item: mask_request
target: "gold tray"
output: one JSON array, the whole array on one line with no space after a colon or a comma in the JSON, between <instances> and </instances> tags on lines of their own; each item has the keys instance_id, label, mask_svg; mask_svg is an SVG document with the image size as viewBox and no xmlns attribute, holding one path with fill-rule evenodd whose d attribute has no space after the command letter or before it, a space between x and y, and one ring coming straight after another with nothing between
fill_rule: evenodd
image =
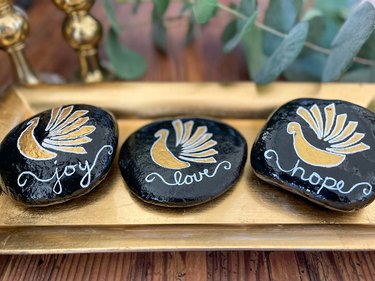
<instances>
[{"instance_id":1,"label":"gold tray","mask_svg":"<svg viewBox=\"0 0 375 281\"><path fill-rule=\"evenodd\" d=\"M64 204L46 208L24 208L2 194L0 198L1 213L0 222L0 253L51 253L180 250L213 249L290 249L375 250L375 203L355 213L339 213L316 206L301 198L258 180L251 171L249 160L239 181L230 191L217 199L204 205L182 209L168 209L143 203L130 193L122 179L116 160L107 179L90 194ZM93 104L110 110L117 116L120 130L120 147L129 134L156 118L180 115L202 115L219 118L238 129L247 139L250 150L255 137L272 110L291 99L306 97L347 100L375 110L375 85L352 84L275 83L270 86L257 88L253 83L220 84L216 83L105 83L90 85L37 86L29 88L13 87L6 90L0 97L0 140L15 125L32 114L60 104L77 103Z\"/></svg>"}]
</instances>

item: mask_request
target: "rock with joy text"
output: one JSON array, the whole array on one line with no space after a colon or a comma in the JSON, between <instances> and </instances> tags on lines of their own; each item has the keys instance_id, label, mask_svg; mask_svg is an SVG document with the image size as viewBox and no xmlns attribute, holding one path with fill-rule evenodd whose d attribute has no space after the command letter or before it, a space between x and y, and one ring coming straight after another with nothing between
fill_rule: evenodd
<instances>
[{"instance_id":1,"label":"rock with joy text","mask_svg":"<svg viewBox=\"0 0 375 281\"><path fill-rule=\"evenodd\" d=\"M68 105L51 109L34 116L15 127L3 140L0 147L0 186L5 193L15 199L29 206L44 206L63 202L85 194L91 190L103 180L108 172L114 158L118 140L117 125L112 115L99 108L86 105Z\"/></svg>"}]
</instances>

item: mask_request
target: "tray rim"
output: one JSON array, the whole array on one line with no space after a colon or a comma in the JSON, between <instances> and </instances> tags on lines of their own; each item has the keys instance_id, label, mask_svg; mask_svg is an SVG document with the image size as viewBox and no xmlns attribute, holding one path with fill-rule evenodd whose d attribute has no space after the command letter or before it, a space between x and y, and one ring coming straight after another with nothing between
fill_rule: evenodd
<instances>
[{"instance_id":1,"label":"tray rim","mask_svg":"<svg viewBox=\"0 0 375 281\"><path fill-rule=\"evenodd\" d=\"M294 241L296 243L284 244L294 238L295 231L305 230L306 240L316 242L313 230L322 229L322 225L306 224L297 225L291 224L244 225L230 224L223 225L217 224L180 224L176 225L103 226L97 225L88 227L83 225L67 226L0 226L0 254L21 254L78 253L101 252L194 250L317 250L375 250L375 224L366 225L356 224L330 224L326 225L327 232L321 235L333 235L329 243L324 243L324 239L319 240L319 246L301 241ZM215 87L219 85L225 85L229 83L216 83L146 82L133 82L131 83L108 83L89 85L42 85L31 87L10 87L6 91L14 92L31 107L41 109L53 100L57 103L55 94L48 97L46 102L39 98L40 92L48 92L59 89L68 92L74 89L74 93L65 95L63 100L71 99L74 103L75 92L99 87L98 93L94 94L91 98L101 105L105 99L98 97L103 89L121 87L152 87L158 85L177 87ZM325 84L277 82L268 87L263 87L259 90L267 95L267 92L279 87L283 93L288 89L293 88L293 95L302 86L308 88L309 93L307 96L320 97L311 93L319 89L319 93L328 91L334 87L350 91L364 87L366 91L371 88L371 93L364 106L375 103L375 85L357 84ZM173 113L164 108L164 113L154 112L154 116L140 114L135 109L136 103L125 108L126 112L123 116L130 118L132 113L141 118L159 117L166 113L173 115ZM250 115L245 112L249 108L243 108L240 114L233 118L258 118L272 111L272 106ZM171 245L165 242L161 243L160 238L166 235L166 229L171 233L178 233L178 229L186 231L181 236L176 238ZM57 241L56 247L45 247L49 244L34 238L33 233L43 234L43 237ZM183 241L187 237L194 237L194 231L203 230L203 237L195 240L195 246ZM73 230L78 240L68 242L60 239L62 234ZM84 247L86 239L93 239L92 233L96 233L99 239L92 243L99 243L97 248ZM218 228L231 236L222 235L223 241L218 240L213 244L211 239ZM245 85L257 92L258 88L252 83L246 82L240 82L233 85ZM277 233L278 237L277 241L267 238L266 234L271 231ZM139 237L136 243L145 242L144 246L136 244L131 238L127 243L123 238ZM233 230L238 231L242 238L236 241L229 239L235 236ZM144 233L150 231L159 238L146 237ZM104 235L109 238L107 245L100 243ZM271 100L278 97L270 94L267 98ZM352 226L359 231L350 231ZM284 98L277 99L278 104ZM119 113L117 108L114 113ZM227 110L222 114L228 114ZM257 99L254 106L257 106ZM103 231L104 227L108 231Z\"/></svg>"}]
</instances>

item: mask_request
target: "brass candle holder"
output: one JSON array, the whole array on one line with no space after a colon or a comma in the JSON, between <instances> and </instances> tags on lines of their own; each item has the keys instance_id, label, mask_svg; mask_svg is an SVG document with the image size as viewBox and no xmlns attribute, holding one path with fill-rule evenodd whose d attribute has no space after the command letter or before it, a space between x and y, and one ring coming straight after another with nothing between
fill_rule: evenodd
<instances>
[{"instance_id":1,"label":"brass candle holder","mask_svg":"<svg viewBox=\"0 0 375 281\"><path fill-rule=\"evenodd\" d=\"M105 80L107 74L100 64L98 53L98 46L102 37L102 27L98 20L88 13L95 2L95 0L53 0L56 6L67 14L67 16L63 24L63 35L68 44L78 53L81 69L81 77L83 81L87 83L94 82L99 82Z\"/></svg>"},{"instance_id":2,"label":"brass candle holder","mask_svg":"<svg viewBox=\"0 0 375 281\"><path fill-rule=\"evenodd\" d=\"M11 0L0 0L0 48L4 50L9 54L17 79L20 84L29 85L38 84L39 80L29 63L24 53L25 41L29 31L29 26L24 14L20 9L13 6Z\"/></svg>"}]
</instances>

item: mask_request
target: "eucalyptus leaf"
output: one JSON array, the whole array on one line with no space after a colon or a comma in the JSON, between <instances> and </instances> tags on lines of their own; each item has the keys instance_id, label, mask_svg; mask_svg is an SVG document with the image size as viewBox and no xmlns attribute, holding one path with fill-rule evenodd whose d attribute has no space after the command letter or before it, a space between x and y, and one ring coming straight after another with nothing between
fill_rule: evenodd
<instances>
[{"instance_id":1,"label":"eucalyptus leaf","mask_svg":"<svg viewBox=\"0 0 375 281\"><path fill-rule=\"evenodd\" d=\"M163 17L163 16L167 9L169 5L170 1L168 0L152 0L154 7L153 14L157 15L159 17Z\"/></svg>"},{"instance_id":2,"label":"eucalyptus leaf","mask_svg":"<svg viewBox=\"0 0 375 281\"><path fill-rule=\"evenodd\" d=\"M315 17L309 21L309 31L308 35L307 40L308 41L325 48L330 48L331 45L338 31L340 26L331 18L327 16L320 17Z\"/></svg>"},{"instance_id":3,"label":"eucalyptus leaf","mask_svg":"<svg viewBox=\"0 0 375 281\"><path fill-rule=\"evenodd\" d=\"M226 25L221 35L221 41L224 45L235 37L237 33L237 19L233 19Z\"/></svg>"},{"instance_id":4,"label":"eucalyptus leaf","mask_svg":"<svg viewBox=\"0 0 375 281\"><path fill-rule=\"evenodd\" d=\"M302 50L308 33L309 27L309 23L305 21L302 21L292 28L289 33L269 58L265 64L261 69L255 76L255 80L257 84L265 84L269 83L274 80L295 60Z\"/></svg>"},{"instance_id":5,"label":"eucalyptus leaf","mask_svg":"<svg viewBox=\"0 0 375 281\"><path fill-rule=\"evenodd\" d=\"M121 32L121 28L116 18L115 10L114 9L112 0L102 0L103 6L106 14L113 30L118 34Z\"/></svg>"},{"instance_id":6,"label":"eucalyptus leaf","mask_svg":"<svg viewBox=\"0 0 375 281\"><path fill-rule=\"evenodd\" d=\"M375 67L363 67L358 69L350 71L346 73L341 77L340 81L343 82L354 82L358 83L367 82L375 82Z\"/></svg>"},{"instance_id":7,"label":"eucalyptus leaf","mask_svg":"<svg viewBox=\"0 0 375 281\"><path fill-rule=\"evenodd\" d=\"M321 79L323 70L327 60L327 55L315 51L305 47L297 58L283 73L284 77L288 80L297 81L320 81ZM325 48L329 48L339 28L335 21L326 16L312 18L309 22L309 32L306 40Z\"/></svg>"},{"instance_id":8,"label":"eucalyptus leaf","mask_svg":"<svg viewBox=\"0 0 375 281\"><path fill-rule=\"evenodd\" d=\"M248 17L250 17L255 12L257 7L256 2L256 0L241 0L238 9L238 11L242 14ZM247 20L246 20L239 18L237 20L237 28L238 30L242 30L244 25L246 24Z\"/></svg>"},{"instance_id":9,"label":"eucalyptus leaf","mask_svg":"<svg viewBox=\"0 0 375 281\"><path fill-rule=\"evenodd\" d=\"M136 79L143 75L146 69L146 63L143 57L137 53L123 46L115 30L111 28L108 33L105 42L105 51L111 64L113 70L115 75L123 79L129 80Z\"/></svg>"},{"instance_id":10,"label":"eucalyptus leaf","mask_svg":"<svg viewBox=\"0 0 375 281\"><path fill-rule=\"evenodd\" d=\"M363 46L358 54L358 56L368 59L375 60L375 32L373 32L369 38Z\"/></svg>"},{"instance_id":11,"label":"eucalyptus leaf","mask_svg":"<svg viewBox=\"0 0 375 281\"><path fill-rule=\"evenodd\" d=\"M152 36L153 42L157 49L162 52L165 53L167 52L167 32L166 28L162 19L155 19L153 20L152 31Z\"/></svg>"},{"instance_id":12,"label":"eucalyptus leaf","mask_svg":"<svg viewBox=\"0 0 375 281\"><path fill-rule=\"evenodd\" d=\"M307 21L309 21L313 19L313 18L320 17L323 15L322 11L314 8L309 10L304 14L304 15L302 19L302 20Z\"/></svg>"},{"instance_id":13,"label":"eucalyptus leaf","mask_svg":"<svg viewBox=\"0 0 375 281\"><path fill-rule=\"evenodd\" d=\"M302 0L270 0L268 7L265 14L265 19L264 24L284 33L288 33L295 24L297 20L303 4ZM263 37L263 46L264 50L267 55L271 55L282 41L282 38L266 32Z\"/></svg>"},{"instance_id":14,"label":"eucalyptus leaf","mask_svg":"<svg viewBox=\"0 0 375 281\"><path fill-rule=\"evenodd\" d=\"M327 59L325 55L308 49L304 48L296 60L283 72L283 76L288 80L295 81L320 81L321 79L322 72L324 68L325 63Z\"/></svg>"},{"instance_id":15,"label":"eucalyptus leaf","mask_svg":"<svg viewBox=\"0 0 375 281\"><path fill-rule=\"evenodd\" d=\"M248 70L249 78L254 77L265 63L267 58L263 52L262 43L262 38L263 32L258 28L253 28L246 33L243 37L241 42L243 46L244 51Z\"/></svg>"},{"instance_id":16,"label":"eucalyptus leaf","mask_svg":"<svg viewBox=\"0 0 375 281\"><path fill-rule=\"evenodd\" d=\"M193 7L193 11L196 21L201 24L206 24L214 15L216 11L217 7L217 0L195 0L194 3Z\"/></svg>"},{"instance_id":17,"label":"eucalyptus leaf","mask_svg":"<svg viewBox=\"0 0 375 281\"><path fill-rule=\"evenodd\" d=\"M167 50L167 31L165 26L163 17L169 5L170 1L168 0L153 0L154 7L152 13L152 36L153 42L157 49L165 54Z\"/></svg>"},{"instance_id":18,"label":"eucalyptus leaf","mask_svg":"<svg viewBox=\"0 0 375 281\"><path fill-rule=\"evenodd\" d=\"M314 8L316 8L322 11L326 14L332 17L337 16L335 17L339 16L342 11L350 8L359 1L355 0L314 0L313 2Z\"/></svg>"},{"instance_id":19,"label":"eucalyptus leaf","mask_svg":"<svg viewBox=\"0 0 375 281\"><path fill-rule=\"evenodd\" d=\"M361 48L370 36L374 29L375 17L375 9L372 4L364 1L354 13L350 15L348 19L341 28L335 38L332 44L332 49L324 69L323 74L322 81L326 82L333 81L339 78L348 67Z\"/></svg>"},{"instance_id":20,"label":"eucalyptus leaf","mask_svg":"<svg viewBox=\"0 0 375 281\"><path fill-rule=\"evenodd\" d=\"M223 52L228 52L232 50L238 45L245 34L252 28L257 17L258 13L256 10L248 19L244 25L243 25L241 30L231 39L225 44L223 50L225 51Z\"/></svg>"}]
</instances>

